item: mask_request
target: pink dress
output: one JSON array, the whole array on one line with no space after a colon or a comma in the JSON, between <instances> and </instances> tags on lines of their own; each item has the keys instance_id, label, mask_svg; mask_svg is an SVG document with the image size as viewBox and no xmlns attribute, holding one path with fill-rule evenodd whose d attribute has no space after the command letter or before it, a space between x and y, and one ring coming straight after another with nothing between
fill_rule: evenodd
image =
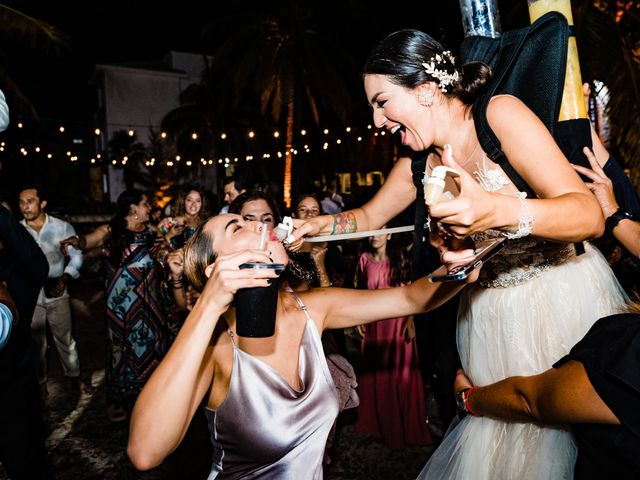
<instances>
[{"instance_id":1,"label":"pink dress","mask_svg":"<svg viewBox=\"0 0 640 480\"><path fill-rule=\"evenodd\" d=\"M423 382L420 373L415 339L408 343L404 339L402 333L406 316L381 321L367 325L365 336L362 343L362 354L361 367L357 377L360 402L355 429L382 439L390 449L399 449L406 445L425 445L433 442L428 431ZM359 259L358 269L366 279L368 289L376 289L389 288L390 260L376 261L368 254L364 252Z\"/></svg>"}]
</instances>

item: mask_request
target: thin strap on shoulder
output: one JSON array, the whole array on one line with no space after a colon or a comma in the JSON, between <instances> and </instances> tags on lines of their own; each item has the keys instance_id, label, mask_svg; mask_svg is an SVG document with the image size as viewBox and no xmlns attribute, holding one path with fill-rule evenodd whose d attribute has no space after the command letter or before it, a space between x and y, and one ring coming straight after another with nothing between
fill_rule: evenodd
<instances>
[{"instance_id":1,"label":"thin strap on shoulder","mask_svg":"<svg viewBox=\"0 0 640 480\"><path fill-rule=\"evenodd\" d=\"M233 331L228 327L226 329L229 336L230 336L231 342L235 349L236 345Z\"/></svg>"},{"instance_id":2,"label":"thin strap on shoulder","mask_svg":"<svg viewBox=\"0 0 640 480\"><path fill-rule=\"evenodd\" d=\"M304 313L307 319L311 321L312 320L310 315L305 304L304 304L299 296L296 292L291 292L301 309Z\"/></svg>"}]
</instances>

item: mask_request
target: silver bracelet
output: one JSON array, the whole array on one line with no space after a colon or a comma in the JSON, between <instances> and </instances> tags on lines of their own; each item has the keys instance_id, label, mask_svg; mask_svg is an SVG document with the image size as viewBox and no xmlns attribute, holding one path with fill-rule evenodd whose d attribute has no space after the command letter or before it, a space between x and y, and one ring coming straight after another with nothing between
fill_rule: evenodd
<instances>
[{"instance_id":1,"label":"silver bracelet","mask_svg":"<svg viewBox=\"0 0 640 480\"><path fill-rule=\"evenodd\" d=\"M526 193L522 192L518 194L521 206L518 227L516 233L507 233L506 236L509 239L515 239L530 235L531 234L534 222L534 217L530 210L526 201Z\"/></svg>"}]
</instances>

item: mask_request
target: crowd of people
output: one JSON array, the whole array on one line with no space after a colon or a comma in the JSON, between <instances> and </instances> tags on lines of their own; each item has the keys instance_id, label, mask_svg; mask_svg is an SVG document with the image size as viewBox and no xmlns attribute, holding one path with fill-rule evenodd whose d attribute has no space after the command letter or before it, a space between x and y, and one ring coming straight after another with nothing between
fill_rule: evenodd
<instances>
[{"instance_id":1,"label":"crowd of people","mask_svg":"<svg viewBox=\"0 0 640 480\"><path fill-rule=\"evenodd\" d=\"M570 164L544 125L522 101L508 94L491 97L486 118L511 167L507 170L483 151L471 111L492 76L489 67L476 61L462 66L440 43L421 31L403 30L387 36L371 53L363 69L364 87L376 127L400 136L401 143L415 154L398 159L383 186L368 203L349 210L335 188L301 195L287 213L267 186L251 185L239 175L223 180L224 207L213 213L210 194L196 185L181 185L163 218L152 220L152 197L134 188L119 195L113 220L79 235L70 223L47 214L47 191L39 184L24 185L18 197L22 221L0 206L0 460L12 479L50 477L44 446L47 394L47 328L72 389L91 390L82 380L66 285L80 275L84 254L97 248L105 265L104 286L106 332L105 381L109 421L130 421L127 453L135 470L150 470L171 463L172 452L189 443L189 432L198 422L209 425L211 451L201 478L322 478L339 413L349 408L357 411L356 429L380 439L393 449L433 443L425 398L430 383L418 357L427 355L416 322L436 322L426 313L457 301L456 338L459 371L450 398L460 412L419 475L420 479L583 478L614 471L631 478L640 476L637 452L640 447L640 313L629 299L637 292L640 245L640 200L627 181L608 177L613 161L592 128L593 148L584 151L591 168ZM456 178L447 180L445 199L428 206L429 233L424 255L435 253L443 263L464 259L479 241L506 236L508 246L461 282L432 282L417 270L415 250L425 239L383 232L360 241L303 242L307 239L392 227L413 204L422 203L420 179L411 166L419 154L429 175L440 165L456 171ZM273 336L255 338L239 335L234 298L239 290L269 287L278 284ZM285 212L294 218L295 230L283 241L275 234ZM281 268L244 269L239 266L252 263L279 264ZM513 170L532 192L522 191L508 174ZM346 337L359 339L355 355Z\"/></svg>"}]
</instances>

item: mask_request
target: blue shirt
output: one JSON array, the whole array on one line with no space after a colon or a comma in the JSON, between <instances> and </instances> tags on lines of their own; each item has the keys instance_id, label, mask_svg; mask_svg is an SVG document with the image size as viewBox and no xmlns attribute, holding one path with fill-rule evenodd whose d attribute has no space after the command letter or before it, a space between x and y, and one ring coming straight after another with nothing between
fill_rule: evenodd
<instances>
[{"instance_id":1,"label":"blue shirt","mask_svg":"<svg viewBox=\"0 0 640 480\"><path fill-rule=\"evenodd\" d=\"M9 338L12 329L13 317L8 307L0 302L0 350L5 346Z\"/></svg>"}]
</instances>

